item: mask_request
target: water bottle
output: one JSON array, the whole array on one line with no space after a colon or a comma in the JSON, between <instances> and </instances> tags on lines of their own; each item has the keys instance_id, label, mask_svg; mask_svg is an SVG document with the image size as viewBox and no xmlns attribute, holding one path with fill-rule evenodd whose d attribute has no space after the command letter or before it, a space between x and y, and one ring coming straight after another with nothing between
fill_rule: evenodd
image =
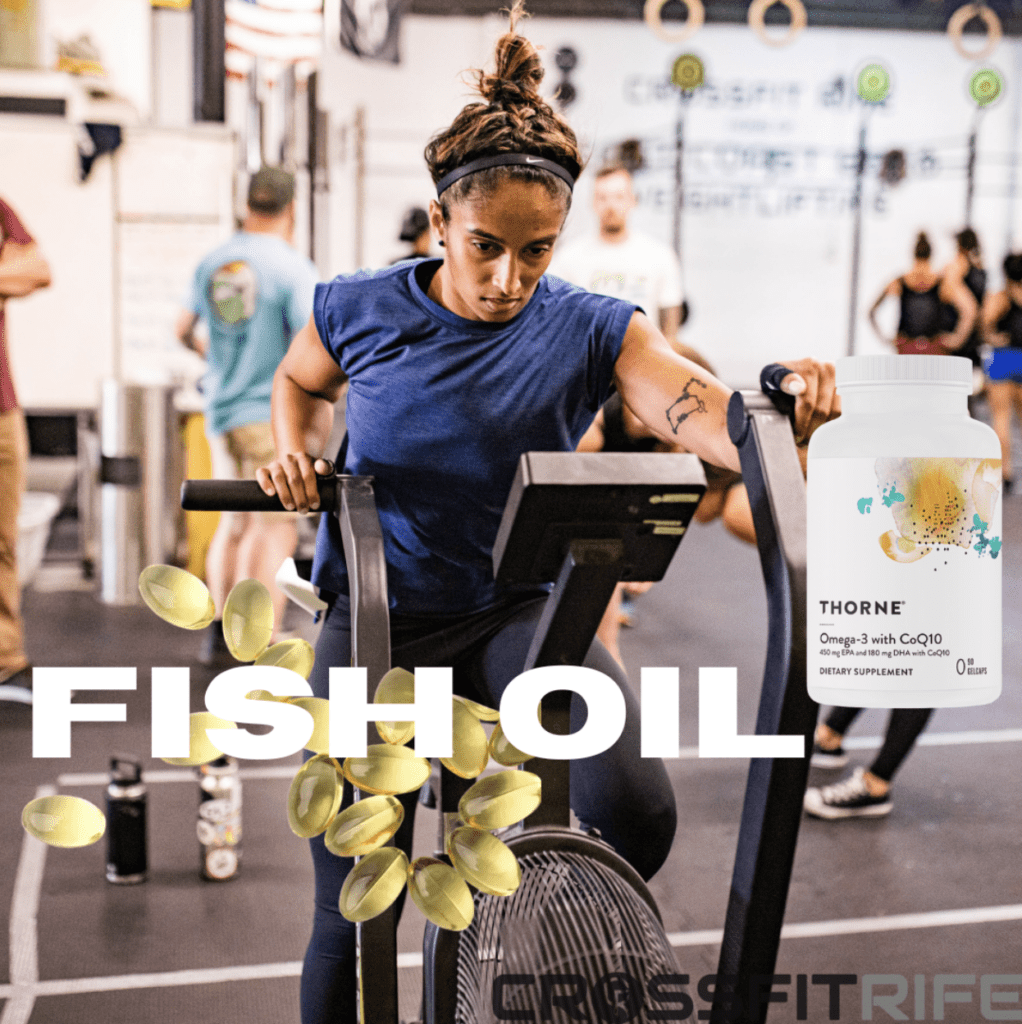
<instances>
[{"instance_id":1,"label":"water bottle","mask_svg":"<svg viewBox=\"0 0 1022 1024\"><path fill-rule=\"evenodd\" d=\"M145 880L147 871L146 789L141 778L141 764L131 756L117 755L110 758L111 779L106 792L107 838L107 858L106 879L113 884L136 884Z\"/></svg>"},{"instance_id":2,"label":"water bottle","mask_svg":"<svg viewBox=\"0 0 1022 1024\"><path fill-rule=\"evenodd\" d=\"M197 831L200 847L200 873L205 880L225 881L235 877L238 873L241 851L241 784L236 760L228 755L222 756L198 769L200 786Z\"/></svg>"}]
</instances>

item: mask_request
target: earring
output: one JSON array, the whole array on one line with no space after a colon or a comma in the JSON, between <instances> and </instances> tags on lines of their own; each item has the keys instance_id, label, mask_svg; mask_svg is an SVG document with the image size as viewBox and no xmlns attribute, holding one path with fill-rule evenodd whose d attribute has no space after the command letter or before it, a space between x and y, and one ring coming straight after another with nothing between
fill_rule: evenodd
<instances>
[{"instance_id":1,"label":"earring","mask_svg":"<svg viewBox=\"0 0 1022 1024\"><path fill-rule=\"evenodd\" d=\"M441 247L445 247L445 241L439 239L438 244Z\"/></svg>"}]
</instances>

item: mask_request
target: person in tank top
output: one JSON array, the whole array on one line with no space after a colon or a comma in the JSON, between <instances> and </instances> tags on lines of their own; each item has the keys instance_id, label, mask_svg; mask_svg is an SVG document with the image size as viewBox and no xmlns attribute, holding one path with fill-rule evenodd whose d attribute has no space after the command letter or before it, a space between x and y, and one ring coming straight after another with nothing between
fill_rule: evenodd
<instances>
[{"instance_id":1,"label":"person in tank top","mask_svg":"<svg viewBox=\"0 0 1022 1024\"><path fill-rule=\"evenodd\" d=\"M966 341L974 323L977 311L976 301L963 285L942 277L933 270L930 261L932 250L927 234L920 232L915 242L913 266L907 273L891 281L881 293L869 311L869 321L882 341L893 346L899 354L950 354L956 352ZM897 298L900 302L899 322L894 339L886 336L877 322L876 311L889 298ZM949 305L958 315L957 325L951 332L947 331L943 304Z\"/></svg>"},{"instance_id":2,"label":"person in tank top","mask_svg":"<svg viewBox=\"0 0 1022 1024\"><path fill-rule=\"evenodd\" d=\"M1012 253L1004 258L1005 288L989 295L984 303L981 318L984 338L993 348L992 355L987 365L987 396L991 411L992 425L1001 443L1004 486L1003 493L1008 494L1013 488L1012 453L1012 410L1022 424L1022 253Z\"/></svg>"},{"instance_id":3,"label":"person in tank top","mask_svg":"<svg viewBox=\"0 0 1022 1024\"><path fill-rule=\"evenodd\" d=\"M450 666L455 692L496 708L507 685L521 672L544 605L547 591L506 587L493 581L491 549L521 453L532 450L572 451L614 389L659 439L684 446L715 465L741 470L725 424L730 388L674 351L652 321L628 301L589 292L545 274L584 160L573 132L538 92L544 71L536 48L514 29L524 10L520 0L512 8L510 29L496 43L494 73L475 73L481 101L470 103L426 145L426 161L437 191L428 215L443 256L344 277L317 287L312 318L298 334L275 378L272 403L277 459L256 473L265 494L278 494L286 508L305 512L317 506L316 473L331 469L322 457L340 387L348 380L346 473L372 475L387 561L392 664L404 667ZM570 763L570 803L576 813L648 879L670 853L677 822L673 790L662 760L640 756L638 704L619 665L596 640L584 663L616 681L626 704L626 725L619 741L602 754ZM319 836L310 841L315 873L315 915L301 983L301 1024L356 1021L355 926L339 913L338 895L354 861L331 854ZM323 516L312 577L329 599L310 682L314 695L327 697L329 667L351 664L350 617L343 550L334 516ZM796 396L795 433L801 443L839 410L832 365L801 359L783 363L792 370L781 387ZM409 851L416 794L402 798L406 816L394 843ZM578 698L572 704L572 728L581 728L588 710ZM347 785L342 808L353 800Z\"/></svg>"},{"instance_id":4,"label":"person in tank top","mask_svg":"<svg viewBox=\"0 0 1022 1024\"><path fill-rule=\"evenodd\" d=\"M986 290L987 273L984 268L980 243L976 232L971 228L966 228L956 234L957 254L941 274L942 283L953 289L966 288L975 301L977 312L982 306ZM954 354L969 358L978 369L983 364L979 351L982 340L978 314L973 320L973 327L962 346L955 350ZM952 304L944 302L942 309L944 316L944 330L950 334L956 330L961 312Z\"/></svg>"}]
</instances>

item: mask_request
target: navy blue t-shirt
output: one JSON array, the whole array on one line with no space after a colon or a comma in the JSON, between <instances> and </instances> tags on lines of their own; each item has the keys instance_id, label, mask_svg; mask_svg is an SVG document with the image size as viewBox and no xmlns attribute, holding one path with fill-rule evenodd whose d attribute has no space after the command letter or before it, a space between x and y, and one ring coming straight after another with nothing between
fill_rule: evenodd
<instances>
[{"instance_id":1,"label":"navy blue t-shirt","mask_svg":"<svg viewBox=\"0 0 1022 1024\"><path fill-rule=\"evenodd\" d=\"M594 295L554 277L543 276L525 309L509 322L496 323L464 319L432 301L424 292L441 261L427 260L374 272L361 272L316 286L314 318L324 346L350 379L347 406L348 445L344 473L372 476L385 545L391 610L412 615L447 615L480 611L501 601L501 590L493 580L492 548L521 453L533 450L572 451L613 388L614 366L635 305L612 298ZM320 524L312 580L321 588L345 596L349 587L336 517L324 515Z\"/></svg>"}]
</instances>

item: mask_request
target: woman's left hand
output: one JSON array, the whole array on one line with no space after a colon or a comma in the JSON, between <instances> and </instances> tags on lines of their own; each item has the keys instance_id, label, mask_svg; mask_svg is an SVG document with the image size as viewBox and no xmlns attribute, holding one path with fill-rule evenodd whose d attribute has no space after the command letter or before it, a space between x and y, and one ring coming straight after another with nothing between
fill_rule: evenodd
<instances>
[{"instance_id":1,"label":"woman's left hand","mask_svg":"<svg viewBox=\"0 0 1022 1024\"><path fill-rule=\"evenodd\" d=\"M781 380L780 387L786 393L796 398L794 417L794 432L796 444L805 444L813 432L823 423L840 415L840 399L836 390L834 364L822 363L810 358L797 360L781 360L781 364L793 371Z\"/></svg>"}]
</instances>

